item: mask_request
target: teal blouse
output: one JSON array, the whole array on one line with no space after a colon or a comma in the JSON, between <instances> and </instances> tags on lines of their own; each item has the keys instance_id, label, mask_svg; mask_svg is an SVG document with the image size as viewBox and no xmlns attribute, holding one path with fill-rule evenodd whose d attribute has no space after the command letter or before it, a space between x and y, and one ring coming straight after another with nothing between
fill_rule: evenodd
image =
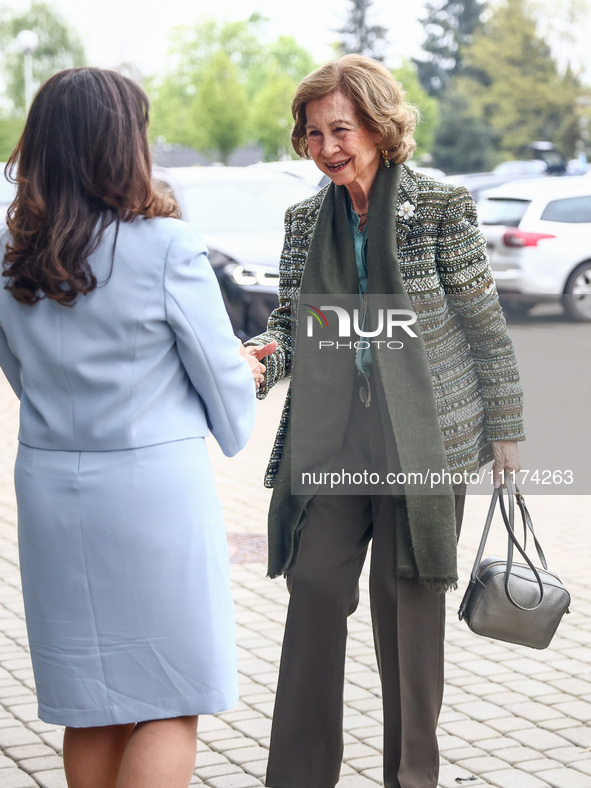
<instances>
[{"instance_id":1,"label":"teal blouse","mask_svg":"<svg viewBox=\"0 0 591 788\"><path fill-rule=\"evenodd\" d=\"M350 199L347 193L347 203L348 219L355 250L355 256L359 282L359 293L362 299L366 292L368 275L367 270L367 222L363 231L359 231L360 217L354 210ZM370 348L362 348L357 351L356 358L356 365L359 370L369 377L372 365L371 352Z\"/></svg>"}]
</instances>

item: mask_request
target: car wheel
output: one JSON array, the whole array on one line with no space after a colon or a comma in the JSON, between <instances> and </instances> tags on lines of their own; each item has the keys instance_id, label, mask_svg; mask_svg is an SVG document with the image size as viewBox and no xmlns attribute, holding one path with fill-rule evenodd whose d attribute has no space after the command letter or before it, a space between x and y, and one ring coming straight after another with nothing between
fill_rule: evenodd
<instances>
[{"instance_id":1,"label":"car wheel","mask_svg":"<svg viewBox=\"0 0 591 788\"><path fill-rule=\"evenodd\" d=\"M580 322L591 321L591 260L579 265L570 275L565 286L563 300L563 304L565 311L571 319Z\"/></svg>"}]
</instances>

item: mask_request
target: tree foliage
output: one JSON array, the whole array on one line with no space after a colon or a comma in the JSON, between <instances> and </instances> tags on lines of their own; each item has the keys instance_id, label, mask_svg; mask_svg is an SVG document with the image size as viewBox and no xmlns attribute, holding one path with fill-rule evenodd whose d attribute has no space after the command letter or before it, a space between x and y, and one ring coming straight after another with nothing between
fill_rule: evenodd
<instances>
[{"instance_id":1,"label":"tree foliage","mask_svg":"<svg viewBox=\"0 0 591 788\"><path fill-rule=\"evenodd\" d=\"M250 71L247 84L251 95L254 96L252 107L252 127L253 137L262 147L266 160L275 160L283 156L293 155L290 139L290 132L293 120L291 114L291 101L298 84L302 78L315 68L316 64L309 52L300 46L291 36L281 36L267 47L264 68L253 67Z\"/></svg>"},{"instance_id":2,"label":"tree foliage","mask_svg":"<svg viewBox=\"0 0 591 788\"><path fill-rule=\"evenodd\" d=\"M414 157L419 161L424 154L431 151L438 119L438 102L426 92L420 83L416 67L413 62L407 60L400 66L393 70L394 77L402 86L406 93L405 100L417 106L420 112L420 119L414 135L417 143L417 147Z\"/></svg>"},{"instance_id":3,"label":"tree foliage","mask_svg":"<svg viewBox=\"0 0 591 788\"><path fill-rule=\"evenodd\" d=\"M173 37L169 71L158 83L152 81L147 87L153 98L151 132L153 138L191 146L225 162L233 151L243 143L254 141L260 143L266 158L275 158L290 151L289 132L291 125L290 103L299 80L315 67L313 57L290 36L282 36L269 43L263 43L264 20L257 14L245 20L223 24L213 20L204 20L194 27L177 29Z\"/></svg>"},{"instance_id":4,"label":"tree foliage","mask_svg":"<svg viewBox=\"0 0 591 788\"><path fill-rule=\"evenodd\" d=\"M33 56L33 76L37 87L53 74L63 69L85 65L85 55L79 36L53 9L48 3L34 1L25 13L17 13L5 8L0 11L0 47L2 54L2 64L6 86L6 92L14 113L24 115L25 105L23 57L16 46L15 39L19 32L27 29L35 32L39 39L39 45Z\"/></svg>"},{"instance_id":5,"label":"tree foliage","mask_svg":"<svg viewBox=\"0 0 591 788\"><path fill-rule=\"evenodd\" d=\"M168 72L183 84L197 87L202 73L215 55L221 51L225 52L237 68L237 72L243 77L256 65L263 61L264 55L261 39L265 19L259 13L253 13L247 19L229 22L224 22L211 18L206 18L194 25L176 27L171 34L168 61Z\"/></svg>"},{"instance_id":6,"label":"tree foliage","mask_svg":"<svg viewBox=\"0 0 591 788\"><path fill-rule=\"evenodd\" d=\"M465 55L466 63L480 75L480 79L466 79L465 90L479 116L493 128L498 136L499 148L505 157L518 157L522 148L533 140L548 140L565 149L565 153L572 154L573 119L577 117L576 100L579 87L572 74L561 76L547 44L537 31L535 21L529 12L526 0L506 0L497 6L484 28L474 36L474 41Z\"/></svg>"},{"instance_id":7,"label":"tree foliage","mask_svg":"<svg viewBox=\"0 0 591 788\"><path fill-rule=\"evenodd\" d=\"M248 138L248 110L249 104L245 87L240 78L238 68L227 53L220 49L212 57L210 62L200 73L200 83L194 106L193 120L195 124L195 137L198 149L219 152L221 161L226 164L231 153Z\"/></svg>"},{"instance_id":8,"label":"tree foliage","mask_svg":"<svg viewBox=\"0 0 591 788\"><path fill-rule=\"evenodd\" d=\"M426 31L426 39L422 47L427 57L415 61L421 83L430 95L440 97L449 79L461 72L464 66L464 51L471 44L475 32L480 28L482 16L486 6L486 0L438 0L427 4L425 18L421 21Z\"/></svg>"},{"instance_id":9,"label":"tree foliage","mask_svg":"<svg viewBox=\"0 0 591 788\"><path fill-rule=\"evenodd\" d=\"M535 6L527 0L499 0L487 19L474 34L472 42L461 49L463 65L461 70L449 79L440 97L440 121L436 133L433 151L434 163L449 173L487 169L502 159L523 157L525 146L536 140L546 140L553 143L569 157L580 150L584 133L584 89L579 79L570 68L560 69L546 40L542 35L532 10Z\"/></svg>"},{"instance_id":10,"label":"tree foliage","mask_svg":"<svg viewBox=\"0 0 591 788\"><path fill-rule=\"evenodd\" d=\"M344 26L336 31L340 35L339 46L342 54L356 53L382 60L386 46L387 28L382 26L369 23L368 15L374 0L349 0L350 6L348 17Z\"/></svg>"},{"instance_id":11,"label":"tree foliage","mask_svg":"<svg viewBox=\"0 0 591 788\"><path fill-rule=\"evenodd\" d=\"M290 79L295 89L302 78L316 68L316 63L310 52L297 43L292 36L281 35L267 46L261 44L261 57L247 69L247 85L250 96L255 96L267 83L274 76L285 75Z\"/></svg>"},{"instance_id":12,"label":"tree foliage","mask_svg":"<svg viewBox=\"0 0 591 788\"><path fill-rule=\"evenodd\" d=\"M580 78L584 74L586 65L588 61L589 43L589 30L591 26L591 0L561 0L560 4L552 0L530 0L530 4L538 24L538 29L550 46L562 73L570 72Z\"/></svg>"},{"instance_id":13,"label":"tree foliage","mask_svg":"<svg viewBox=\"0 0 591 788\"><path fill-rule=\"evenodd\" d=\"M0 162L6 162L16 145L22 131L23 125L23 119L12 115L0 116ZM0 169L0 178L4 177L3 173Z\"/></svg>"},{"instance_id":14,"label":"tree foliage","mask_svg":"<svg viewBox=\"0 0 591 788\"><path fill-rule=\"evenodd\" d=\"M458 78L449 81L439 103L439 120L431 153L433 165L448 173L484 172L489 170L496 163L496 132L478 112L465 88L465 80Z\"/></svg>"},{"instance_id":15,"label":"tree foliage","mask_svg":"<svg viewBox=\"0 0 591 788\"><path fill-rule=\"evenodd\" d=\"M255 98L253 105L252 125L254 138L262 147L265 160L275 160L290 154L290 135L292 120L290 109L291 101L294 91L294 82L288 74L280 70L276 70L272 64L266 72L267 79Z\"/></svg>"}]
</instances>

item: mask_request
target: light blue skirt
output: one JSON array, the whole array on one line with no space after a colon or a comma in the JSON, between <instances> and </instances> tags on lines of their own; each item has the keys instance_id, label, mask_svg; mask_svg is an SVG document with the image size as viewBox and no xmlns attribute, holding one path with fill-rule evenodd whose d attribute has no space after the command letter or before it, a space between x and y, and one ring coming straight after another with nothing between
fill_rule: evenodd
<instances>
[{"instance_id":1,"label":"light blue skirt","mask_svg":"<svg viewBox=\"0 0 591 788\"><path fill-rule=\"evenodd\" d=\"M237 702L237 656L226 537L204 439L191 439L130 450L110 452L69 452L38 450L20 444L15 469L19 527L19 548L26 619L41 720L80 728L217 712L230 708Z\"/></svg>"}]
</instances>

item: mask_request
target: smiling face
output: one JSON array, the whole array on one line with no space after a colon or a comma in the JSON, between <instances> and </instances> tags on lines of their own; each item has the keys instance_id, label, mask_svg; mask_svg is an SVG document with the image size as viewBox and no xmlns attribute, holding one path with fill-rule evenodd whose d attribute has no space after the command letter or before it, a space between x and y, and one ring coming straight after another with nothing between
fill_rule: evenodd
<instances>
[{"instance_id":1,"label":"smiling face","mask_svg":"<svg viewBox=\"0 0 591 788\"><path fill-rule=\"evenodd\" d=\"M361 194L367 196L379 167L380 162L379 139L378 135L368 130L361 124L352 101L338 90L326 96L309 102L306 106L306 128L308 149L312 158L321 171L328 175L335 184L346 186L350 193L354 203L363 201Z\"/></svg>"}]
</instances>

